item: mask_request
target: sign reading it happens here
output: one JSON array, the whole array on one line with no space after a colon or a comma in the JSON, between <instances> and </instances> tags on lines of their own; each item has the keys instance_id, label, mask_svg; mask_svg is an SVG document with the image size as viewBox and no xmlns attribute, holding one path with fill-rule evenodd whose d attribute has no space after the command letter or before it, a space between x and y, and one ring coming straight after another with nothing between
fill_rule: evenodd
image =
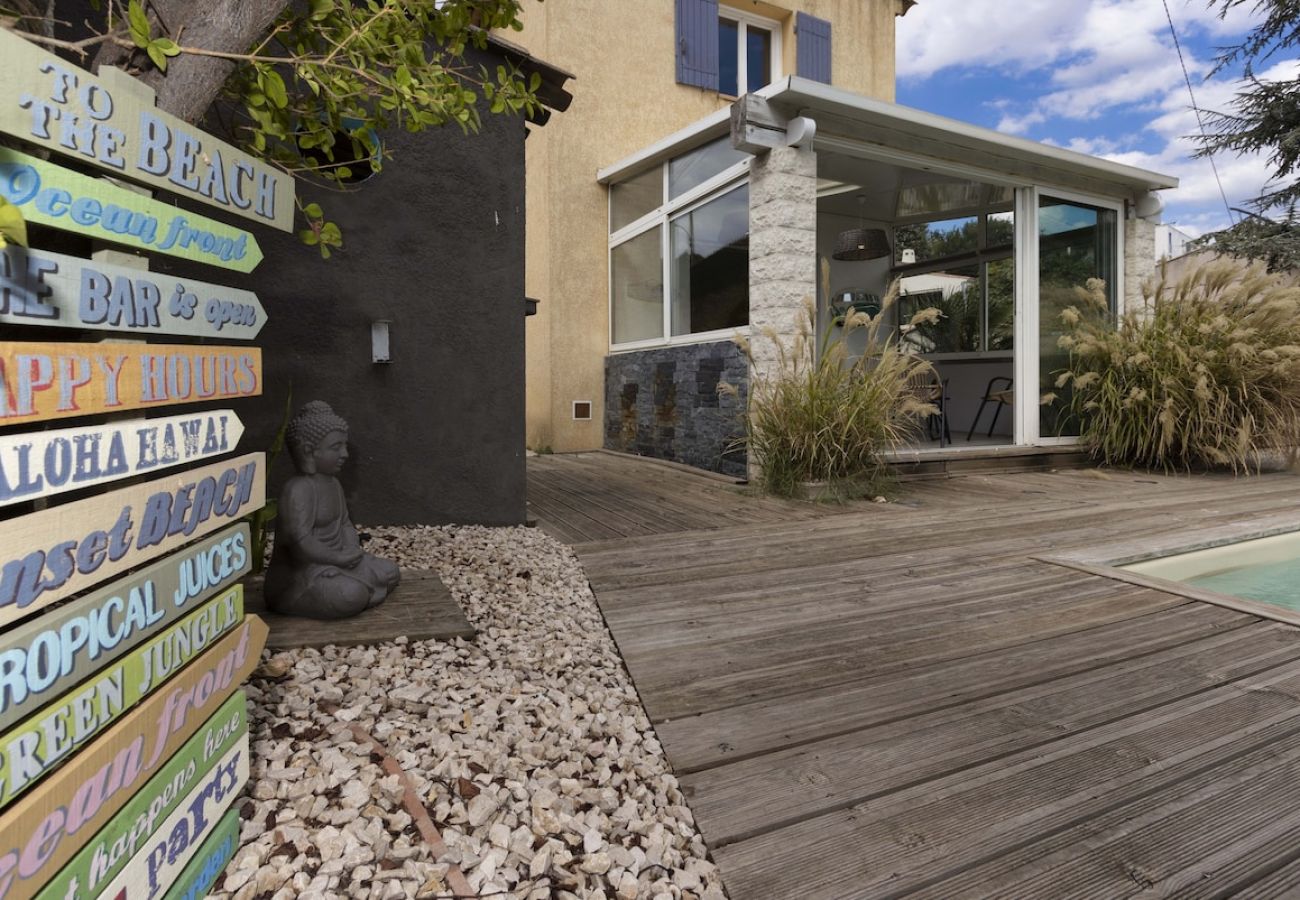
<instances>
[{"instance_id":1,"label":"sign reading it happens here","mask_svg":"<svg viewBox=\"0 0 1300 900\"><path fill-rule=\"evenodd\" d=\"M265 324L266 314L254 292L40 250L10 245L0 249L0 323L22 325L118 331L138 336L157 334L180 335L237 340L254 338Z\"/></svg>"},{"instance_id":2,"label":"sign reading it happens here","mask_svg":"<svg viewBox=\"0 0 1300 900\"><path fill-rule=\"evenodd\" d=\"M0 425L118 412L159 406L255 396L262 393L261 348L202 345L155 345L120 343L78 343L4 342L0 344Z\"/></svg>"},{"instance_id":3,"label":"sign reading it happens here","mask_svg":"<svg viewBox=\"0 0 1300 900\"><path fill-rule=\"evenodd\" d=\"M254 453L0 522L0 627L13 622L228 524L262 507L265 502L265 454Z\"/></svg>"},{"instance_id":4,"label":"sign reading it happens here","mask_svg":"<svg viewBox=\"0 0 1300 900\"><path fill-rule=\"evenodd\" d=\"M92 178L8 148L0 148L0 196L19 209L25 220L144 250L153 251L246 273L252 271L263 257L255 238L247 232L124 189L103 178Z\"/></svg>"},{"instance_id":5,"label":"sign reading it happens here","mask_svg":"<svg viewBox=\"0 0 1300 900\"><path fill-rule=\"evenodd\" d=\"M0 131L99 167L119 177L127 177L285 231L291 230L294 211L293 177L157 108L151 89L117 69L103 68L97 76L69 63L9 31L0 28L0 59L5 59L5 85L0 97Z\"/></svg>"},{"instance_id":6,"label":"sign reading it happens here","mask_svg":"<svg viewBox=\"0 0 1300 900\"><path fill-rule=\"evenodd\" d=\"M226 409L154 419L114 422L100 425L17 434L0 434L0 507L23 501L89 487L206 460L235 449L243 432L243 424L232 410Z\"/></svg>"}]
</instances>

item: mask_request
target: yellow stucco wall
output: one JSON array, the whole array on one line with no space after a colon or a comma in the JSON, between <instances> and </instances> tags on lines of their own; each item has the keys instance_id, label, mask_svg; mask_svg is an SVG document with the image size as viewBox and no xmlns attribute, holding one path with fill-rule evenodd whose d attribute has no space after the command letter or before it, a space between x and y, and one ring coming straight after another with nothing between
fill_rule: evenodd
<instances>
[{"instance_id":1,"label":"yellow stucco wall","mask_svg":"<svg viewBox=\"0 0 1300 900\"><path fill-rule=\"evenodd\" d=\"M573 73L571 107L531 133L527 143L527 295L541 300L538 313L526 322L528 446L559 451L593 449L602 446L604 359L608 351L607 236L607 189L595 181L597 171L730 104L731 98L675 83L675 0L524 0L524 31L505 35L547 62ZM724 4L782 21L784 74L795 72L794 12L803 11L832 22L832 80L837 87L891 101L894 96L894 21L905 0L724 0ZM591 421L573 421L572 402L589 399L593 405Z\"/></svg>"}]
</instances>

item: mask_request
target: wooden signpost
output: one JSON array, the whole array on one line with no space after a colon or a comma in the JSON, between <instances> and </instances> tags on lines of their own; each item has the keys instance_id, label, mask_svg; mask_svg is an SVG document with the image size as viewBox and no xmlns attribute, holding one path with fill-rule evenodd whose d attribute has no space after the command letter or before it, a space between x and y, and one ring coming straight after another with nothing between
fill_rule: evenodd
<instances>
[{"instance_id":1,"label":"wooden signpost","mask_svg":"<svg viewBox=\"0 0 1300 900\"><path fill-rule=\"evenodd\" d=\"M253 292L45 251L10 245L0 249L0 323L21 325L117 331L139 336L158 334L181 335L229 340L252 339L266 323L266 313Z\"/></svg>"},{"instance_id":2,"label":"wooden signpost","mask_svg":"<svg viewBox=\"0 0 1300 900\"><path fill-rule=\"evenodd\" d=\"M263 507L265 500L265 454L255 453L13 519L0 523L0 626L21 619L53 603L176 548Z\"/></svg>"},{"instance_id":3,"label":"wooden signpost","mask_svg":"<svg viewBox=\"0 0 1300 900\"><path fill-rule=\"evenodd\" d=\"M293 177L155 107L153 91L118 70L105 68L97 76L77 67L6 30L0 28L0 59L4 60L5 89L0 99L0 131L115 173L285 231L291 230L294 211Z\"/></svg>"},{"instance_id":4,"label":"wooden signpost","mask_svg":"<svg viewBox=\"0 0 1300 900\"><path fill-rule=\"evenodd\" d=\"M25 717L180 620L250 570L251 552L249 526L244 523L188 546L172 556L0 634L0 734Z\"/></svg>"},{"instance_id":5,"label":"wooden signpost","mask_svg":"<svg viewBox=\"0 0 1300 900\"><path fill-rule=\"evenodd\" d=\"M106 882L115 877L180 804L201 776L212 768L216 762L248 734L246 694L237 690L154 776L112 818L37 895L37 900L66 900L70 897L95 896ZM26 895L16 894L14 900L25 900Z\"/></svg>"},{"instance_id":6,"label":"wooden signpost","mask_svg":"<svg viewBox=\"0 0 1300 900\"><path fill-rule=\"evenodd\" d=\"M251 272L263 257L255 238L245 231L132 192L101 178L92 178L11 149L0 147L0 196L18 208L25 220L142 250L150 250L185 259L206 263L241 272Z\"/></svg>"},{"instance_id":7,"label":"wooden signpost","mask_svg":"<svg viewBox=\"0 0 1300 900\"><path fill-rule=\"evenodd\" d=\"M170 759L257 666L268 629L257 616L247 616L243 625L221 640L164 687L147 698L80 753L71 758L0 815L0 900L31 896L93 836Z\"/></svg>"},{"instance_id":8,"label":"wooden signpost","mask_svg":"<svg viewBox=\"0 0 1300 900\"><path fill-rule=\"evenodd\" d=\"M238 810L232 808L222 818L196 855L177 878L162 900L201 900L206 897L215 881L232 858L239 846L240 830L240 818Z\"/></svg>"},{"instance_id":9,"label":"wooden signpost","mask_svg":"<svg viewBox=\"0 0 1300 900\"><path fill-rule=\"evenodd\" d=\"M261 348L200 345L155 345L120 343L47 343L7 342L0 344L0 425L127 411L158 406L249 397L262 393Z\"/></svg>"},{"instance_id":10,"label":"wooden signpost","mask_svg":"<svg viewBox=\"0 0 1300 900\"><path fill-rule=\"evenodd\" d=\"M232 409L192 414L14 435L0 435L0 506L104 484L134 476L149 475L161 470L204 461L236 449L244 427Z\"/></svg>"}]
</instances>

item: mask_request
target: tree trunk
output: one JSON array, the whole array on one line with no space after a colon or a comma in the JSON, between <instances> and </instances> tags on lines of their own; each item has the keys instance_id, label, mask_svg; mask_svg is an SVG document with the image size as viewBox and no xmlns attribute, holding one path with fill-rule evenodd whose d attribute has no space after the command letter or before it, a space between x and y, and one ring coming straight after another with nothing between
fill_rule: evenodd
<instances>
[{"instance_id":1,"label":"tree trunk","mask_svg":"<svg viewBox=\"0 0 1300 900\"><path fill-rule=\"evenodd\" d=\"M278 16L290 5L290 0L153 0L147 6L157 36L167 35L181 45L223 52L247 53L265 36ZM170 59L165 74L150 65L138 78L155 91L159 108L190 122L199 121L217 97L223 84L237 64L228 60L184 53ZM125 65L133 52L129 49L106 43L95 56L96 65Z\"/></svg>"}]
</instances>

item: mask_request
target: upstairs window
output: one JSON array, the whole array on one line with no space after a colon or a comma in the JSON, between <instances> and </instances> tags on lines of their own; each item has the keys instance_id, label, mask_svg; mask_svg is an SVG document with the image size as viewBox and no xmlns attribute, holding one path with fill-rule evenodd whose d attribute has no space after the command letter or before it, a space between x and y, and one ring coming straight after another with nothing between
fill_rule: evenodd
<instances>
[{"instance_id":1,"label":"upstairs window","mask_svg":"<svg viewBox=\"0 0 1300 900\"><path fill-rule=\"evenodd\" d=\"M774 21L720 6L718 30L719 64L718 89L720 94L738 97L768 85L780 73L780 24Z\"/></svg>"}]
</instances>

